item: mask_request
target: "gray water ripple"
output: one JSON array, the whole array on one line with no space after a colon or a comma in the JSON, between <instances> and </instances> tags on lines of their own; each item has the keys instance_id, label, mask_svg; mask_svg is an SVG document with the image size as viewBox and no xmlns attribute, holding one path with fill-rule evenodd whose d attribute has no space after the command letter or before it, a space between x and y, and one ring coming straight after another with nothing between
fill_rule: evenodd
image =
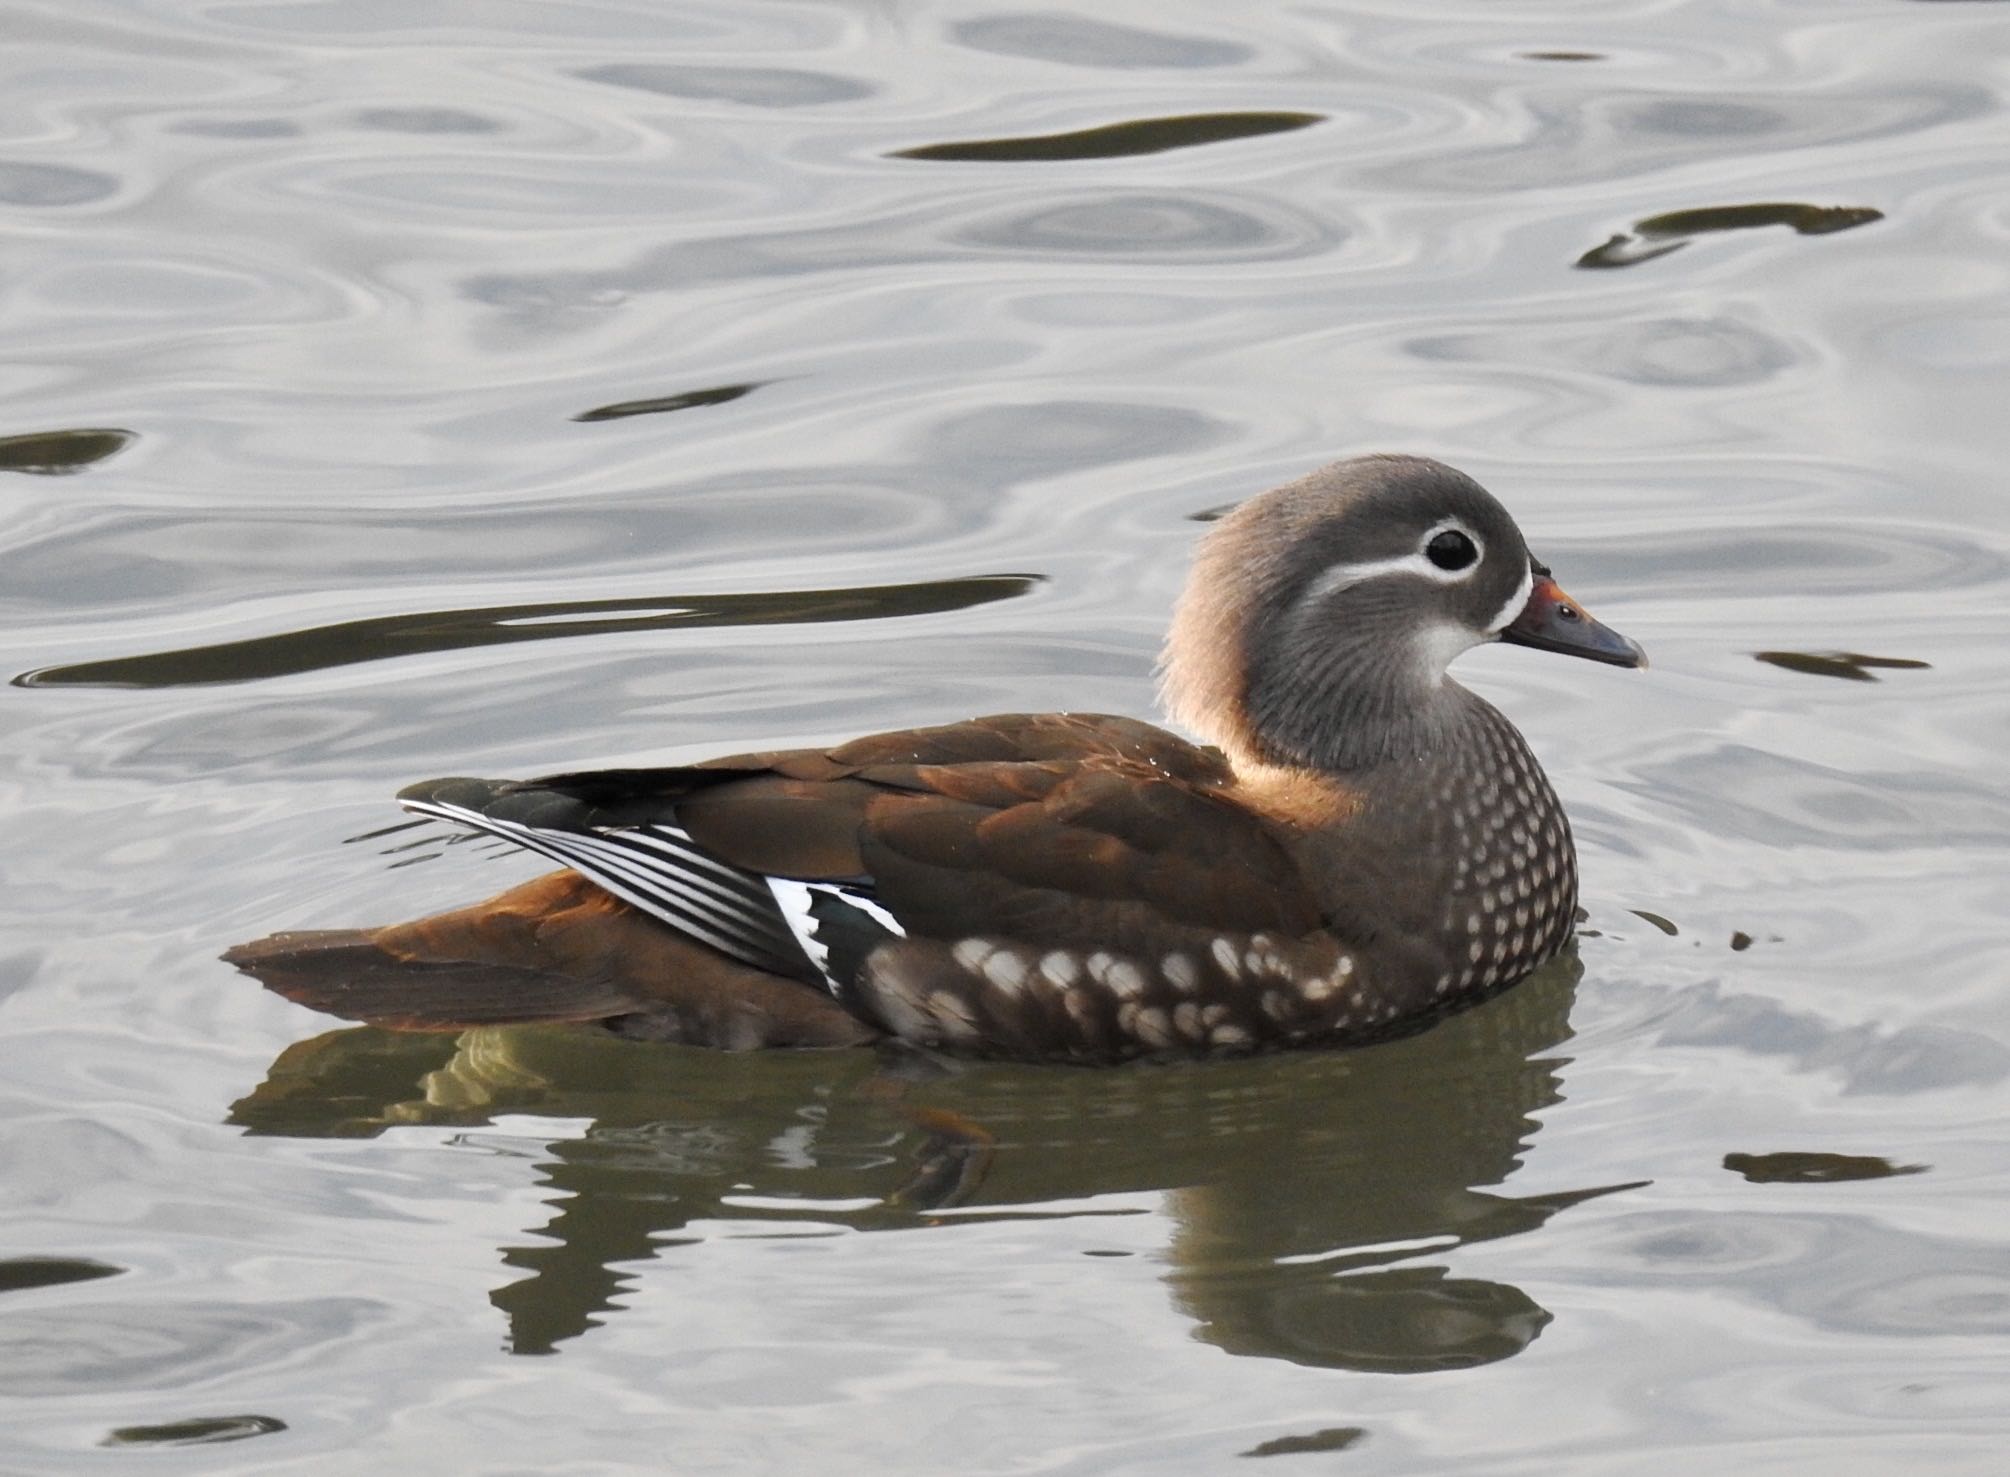
<instances>
[{"instance_id":1,"label":"gray water ripple","mask_svg":"<svg viewBox=\"0 0 2010 1477\"><path fill-rule=\"evenodd\" d=\"M9 1311L0 1345L0 1374L13 1398L187 1389L303 1357L329 1340L353 1337L381 1317L383 1310L362 1298L325 1298L263 1303L234 1309L215 1304L94 1301L65 1307Z\"/></svg>"},{"instance_id":2,"label":"gray water ripple","mask_svg":"<svg viewBox=\"0 0 2010 1477\"><path fill-rule=\"evenodd\" d=\"M465 109L433 106L404 106L363 109L353 115L353 122L359 127L388 133L422 135L481 135L503 132L507 125L495 117Z\"/></svg>"},{"instance_id":3,"label":"gray water ripple","mask_svg":"<svg viewBox=\"0 0 2010 1477\"><path fill-rule=\"evenodd\" d=\"M651 63L609 63L583 70L576 74L586 81L633 89L668 97L729 102L759 108L800 108L852 102L871 96L875 89L866 83L838 75L797 69L668 65Z\"/></svg>"},{"instance_id":4,"label":"gray water ripple","mask_svg":"<svg viewBox=\"0 0 2010 1477\"><path fill-rule=\"evenodd\" d=\"M505 222L520 219L527 213L547 212L567 219L576 227L596 222L625 229L677 215L726 215L764 205L754 185L723 178L704 183L676 175L609 188L624 171L556 163L540 168L493 169L475 161L456 161L434 157L396 168L356 161L332 166L309 178L297 174L285 187L288 193L344 201L384 219L410 223L424 218L443 222L485 215Z\"/></svg>"},{"instance_id":5,"label":"gray water ripple","mask_svg":"<svg viewBox=\"0 0 2010 1477\"><path fill-rule=\"evenodd\" d=\"M1247 45L1199 35L1111 23L1058 11L1045 11L986 16L954 23L948 31L957 43L979 51L1056 63L1065 66L1119 71L1166 68L1194 69L1228 67L1249 60L1255 52Z\"/></svg>"},{"instance_id":6,"label":"gray water ripple","mask_svg":"<svg viewBox=\"0 0 2010 1477\"><path fill-rule=\"evenodd\" d=\"M462 579L503 583L522 594L616 584L723 567L755 555L816 557L825 568L869 572L887 565L864 556L898 538L921 550L967 538L998 518L1000 501L1020 486L1063 473L1081 475L1139 460L1198 453L1230 439L1229 424L1186 408L1079 400L979 407L927 420L915 428L903 462L860 471L853 480L777 468L602 494L586 504L366 512L350 505L279 515L260 511L200 520L157 509L104 506L0 533L0 550L19 572L0 604L18 615L96 610L139 628L206 600L218 586L303 595L325 570L367 568L385 590L424 577L449 549ZM967 463L959 475L926 469L946 465L952 448Z\"/></svg>"},{"instance_id":7,"label":"gray water ripple","mask_svg":"<svg viewBox=\"0 0 2010 1477\"><path fill-rule=\"evenodd\" d=\"M713 282L932 266L963 258L992 259L1032 252L1059 258L1153 263L1286 261L1333 251L1348 239L1345 227L1268 197L1214 189L1173 195L1147 190L1057 191L1014 191L1025 203L1000 205L998 191L922 215L902 214L816 229L704 237L655 248L625 267L592 271L470 275L462 284L467 297L524 321L560 331L579 309L604 309L642 293L689 290Z\"/></svg>"},{"instance_id":8,"label":"gray water ripple","mask_svg":"<svg viewBox=\"0 0 2010 1477\"><path fill-rule=\"evenodd\" d=\"M1761 383L1812 359L1811 351L1773 328L1741 318L1720 316L1704 318L1666 317L1596 325L1559 325L1547 318L1477 332L1412 339L1405 348L1419 358L1442 362L1520 365L1535 362L1562 369L1600 373L1634 384L1718 388Z\"/></svg>"},{"instance_id":9,"label":"gray water ripple","mask_svg":"<svg viewBox=\"0 0 2010 1477\"><path fill-rule=\"evenodd\" d=\"M1797 522L1743 522L1720 530L1656 534L1652 539L1617 543L1601 552L1604 577L1625 588L1654 589L1658 598L1669 600L1754 596L1791 587L1813 599L1831 601L1889 595L1908 602L1920 591L1933 591L1938 600L1955 591L2010 591L2010 548L1979 541L1961 531L1909 524L1816 529Z\"/></svg>"},{"instance_id":10,"label":"gray water ripple","mask_svg":"<svg viewBox=\"0 0 2010 1477\"><path fill-rule=\"evenodd\" d=\"M1606 1229L1604 1254L1650 1283L1672 1285L1699 1278L1727 1294L1753 1300L1829 1332L1920 1338L1999 1337L2010 1332L2010 1274L1995 1243L1910 1232L1859 1216L1676 1211L1622 1216Z\"/></svg>"},{"instance_id":11,"label":"gray water ripple","mask_svg":"<svg viewBox=\"0 0 2010 1477\"><path fill-rule=\"evenodd\" d=\"M1848 1096L1898 1097L1924 1093L1993 1088L2010 1077L2010 1045L1981 1032L1927 1024L1910 1024L1887 1028L1874 1022L1850 1025L1815 1011L1798 1009L1761 995L1730 990L1714 980L1687 988L1655 1022L1656 1042L1669 1047L1735 1051L1753 1057L1781 1059L1797 1072L1832 1074Z\"/></svg>"},{"instance_id":12,"label":"gray water ripple","mask_svg":"<svg viewBox=\"0 0 2010 1477\"><path fill-rule=\"evenodd\" d=\"M119 179L106 173L67 166L0 159L0 205L34 209L60 208L94 203L114 195L119 189Z\"/></svg>"},{"instance_id":13,"label":"gray water ripple","mask_svg":"<svg viewBox=\"0 0 2010 1477\"><path fill-rule=\"evenodd\" d=\"M1139 191L1098 195L999 214L969 224L956 233L959 240L1001 252L1040 252L1072 258L1120 257L1143 262L1171 261L1192 257L1214 262L1270 260L1333 248L1347 239L1340 227L1251 200L1201 199Z\"/></svg>"},{"instance_id":14,"label":"gray water ripple","mask_svg":"<svg viewBox=\"0 0 2010 1477\"><path fill-rule=\"evenodd\" d=\"M1953 85L1812 98L1780 97L1759 103L1738 95L1665 97L1610 95L1588 91L1529 90L1519 100L1521 118L1503 128L1514 136L1503 143L1372 165L1362 177L1383 186L1488 193L1511 189L1576 188L1644 177L1719 157L1727 147L1773 151L1832 149L1907 136L1989 117L1998 107L1995 95L1980 87Z\"/></svg>"},{"instance_id":15,"label":"gray water ripple","mask_svg":"<svg viewBox=\"0 0 2010 1477\"><path fill-rule=\"evenodd\" d=\"M297 138L307 131L305 124L292 118L273 116L245 116L237 117L197 118L177 120L168 125L170 132L189 136L252 141Z\"/></svg>"},{"instance_id":16,"label":"gray water ripple","mask_svg":"<svg viewBox=\"0 0 2010 1477\"><path fill-rule=\"evenodd\" d=\"M1641 793L1653 793L1662 813L1685 818L1698 832L1775 848L1826 847L1840 852L1929 851L1940 846L1961 846L1983 854L2010 851L2010 797L1985 783L1892 770L1854 772L1733 742L1701 748L1678 759L1640 767L1633 782Z\"/></svg>"},{"instance_id":17,"label":"gray water ripple","mask_svg":"<svg viewBox=\"0 0 2010 1477\"><path fill-rule=\"evenodd\" d=\"M334 39L396 38L409 35L486 33L490 44L561 38L604 45L619 41L718 46L786 37L789 33L772 20L747 16L748 6L725 3L681 3L674 7L603 0L583 0L556 7L529 0L486 0L476 13L460 0L307 0L307 4L279 0L206 0L202 13L208 22L253 34Z\"/></svg>"}]
</instances>

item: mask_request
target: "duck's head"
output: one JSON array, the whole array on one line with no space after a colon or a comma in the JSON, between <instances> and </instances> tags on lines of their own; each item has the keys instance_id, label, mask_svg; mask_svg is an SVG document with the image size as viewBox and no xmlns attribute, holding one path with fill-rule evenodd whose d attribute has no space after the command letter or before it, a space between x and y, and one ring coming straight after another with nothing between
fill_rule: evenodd
<instances>
[{"instance_id":1,"label":"duck's head","mask_svg":"<svg viewBox=\"0 0 2010 1477\"><path fill-rule=\"evenodd\" d=\"M1161 659L1166 704L1175 718L1224 748L1236 762L1351 770L1432 749L1469 699L1445 674L1451 660L1476 644L1504 641L1626 666L1645 665L1642 648L1584 614L1531 555L1514 519L1482 486L1449 466L1421 457L1376 455L1339 462L1244 502L1210 529L1196 556Z\"/></svg>"}]
</instances>

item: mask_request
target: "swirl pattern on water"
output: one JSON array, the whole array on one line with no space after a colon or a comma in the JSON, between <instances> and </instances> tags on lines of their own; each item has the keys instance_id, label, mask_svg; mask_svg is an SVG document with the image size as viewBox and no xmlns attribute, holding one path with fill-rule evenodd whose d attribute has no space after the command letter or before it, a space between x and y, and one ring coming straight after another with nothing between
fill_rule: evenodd
<instances>
[{"instance_id":1,"label":"swirl pattern on water","mask_svg":"<svg viewBox=\"0 0 2010 1477\"><path fill-rule=\"evenodd\" d=\"M1268 13L1192 2L680 0L147 0L14 9L0 109L0 211L9 233L0 471L4 671L147 678L248 653L226 686L0 686L10 870L0 968L0 1170L14 1194L0 1265L117 1272L2 1283L0 1467L81 1471L108 1433L264 1432L205 1452L205 1471L416 1464L478 1442L522 1465L655 1470L666 1428L693 1469L872 1464L888 1470L1218 1471L1222 1455L1330 1447L1390 1468L2000 1464L2005 1031L2009 527L2000 493L2010 247L1999 5L1327 3ZM501 887L532 864L395 833L386 794L418 774L662 760L1021 706L1149 710L1153 651L1200 514L1338 454L1385 447L1441 454L1496 487L1572 590L1655 652L1636 682L1482 650L1460 671L1521 721L1567 799L1585 862L1584 967L1387 1053L1092 1081L979 1070L902 1089L994 1135L971 1205L918 1211L899 1194L969 1170L849 1059L710 1060L530 1032L451 1040L330 1032L229 977L215 950L275 926L372 922ZM823 591L931 591L852 620L734 621ZM1741 1178L1725 1159L1926 1166L1904 1176ZM482 639L531 608L591 628L567 641ZM1006 570L1028 577L1010 600L940 599ZM1911 663L1836 681L1825 653ZM1574 265L1618 236L1626 271Z\"/></svg>"}]
</instances>

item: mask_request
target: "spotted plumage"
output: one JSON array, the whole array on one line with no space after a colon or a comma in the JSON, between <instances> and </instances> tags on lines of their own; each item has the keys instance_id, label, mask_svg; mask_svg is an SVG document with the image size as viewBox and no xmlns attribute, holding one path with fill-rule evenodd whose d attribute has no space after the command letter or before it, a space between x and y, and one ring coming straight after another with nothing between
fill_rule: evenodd
<instances>
[{"instance_id":1,"label":"spotted plumage","mask_svg":"<svg viewBox=\"0 0 2010 1477\"><path fill-rule=\"evenodd\" d=\"M573 872L472 908L392 929L276 935L227 956L281 993L339 1014L440 1029L477 1019L601 1019L630 1034L721 1045L842 1044L885 1036L928 1048L1032 1060L1091 1062L1365 1042L1404 1031L1512 985L1564 945L1576 910L1576 860L1562 808L1521 736L1502 714L1444 674L1458 650L1495 638L1636 666L1639 650L1582 615L1531 558L1508 514L1469 478L1416 457L1345 462L1248 502L1208 534L1172 627L1163 673L1170 707L1212 747L1123 716L1003 715L869 737L835 747L737 756L686 767L561 774L527 782L435 780L402 793L407 808L488 831L560 861Z\"/></svg>"}]
</instances>

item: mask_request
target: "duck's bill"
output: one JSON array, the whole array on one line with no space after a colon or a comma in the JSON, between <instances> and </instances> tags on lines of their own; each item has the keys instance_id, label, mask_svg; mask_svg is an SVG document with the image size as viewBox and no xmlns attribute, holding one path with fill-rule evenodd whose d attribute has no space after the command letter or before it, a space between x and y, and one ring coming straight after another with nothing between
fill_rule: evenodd
<instances>
[{"instance_id":1,"label":"duck's bill","mask_svg":"<svg viewBox=\"0 0 2010 1477\"><path fill-rule=\"evenodd\" d=\"M1627 667L1642 668L1648 665L1645 651L1637 644L1591 617L1543 571L1537 573L1524 610L1501 632L1502 641Z\"/></svg>"}]
</instances>

